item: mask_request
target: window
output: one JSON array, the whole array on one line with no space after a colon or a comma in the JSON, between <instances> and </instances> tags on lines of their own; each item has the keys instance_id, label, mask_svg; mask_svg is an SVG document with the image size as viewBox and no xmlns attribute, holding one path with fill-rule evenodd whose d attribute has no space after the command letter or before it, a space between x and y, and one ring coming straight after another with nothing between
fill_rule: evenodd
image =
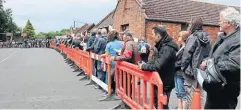
<instances>
[{"instance_id":1,"label":"window","mask_svg":"<svg viewBox=\"0 0 241 110\"><path fill-rule=\"evenodd\" d=\"M121 27L122 31L129 30L129 24L124 24L126 25L121 25Z\"/></svg>"},{"instance_id":2,"label":"window","mask_svg":"<svg viewBox=\"0 0 241 110\"><path fill-rule=\"evenodd\" d=\"M181 24L181 31L187 31L188 25L188 23L185 23Z\"/></svg>"}]
</instances>

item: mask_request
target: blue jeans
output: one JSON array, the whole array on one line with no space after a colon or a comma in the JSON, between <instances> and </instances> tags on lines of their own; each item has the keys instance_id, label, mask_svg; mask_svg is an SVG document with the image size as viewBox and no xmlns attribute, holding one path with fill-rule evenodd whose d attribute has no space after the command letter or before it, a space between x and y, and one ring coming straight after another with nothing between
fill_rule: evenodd
<instances>
[{"instance_id":1,"label":"blue jeans","mask_svg":"<svg viewBox=\"0 0 241 110\"><path fill-rule=\"evenodd\" d=\"M186 93L184 87L184 78L180 75L176 75L174 78L175 86L176 94L178 99L185 100L186 100Z\"/></svg>"}]
</instances>

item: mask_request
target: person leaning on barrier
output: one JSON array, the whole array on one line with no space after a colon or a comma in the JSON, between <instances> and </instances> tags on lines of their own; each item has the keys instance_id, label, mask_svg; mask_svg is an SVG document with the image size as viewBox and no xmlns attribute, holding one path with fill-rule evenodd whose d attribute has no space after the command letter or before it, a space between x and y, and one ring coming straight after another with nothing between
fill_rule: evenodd
<instances>
[{"instance_id":1,"label":"person leaning on barrier","mask_svg":"<svg viewBox=\"0 0 241 110\"><path fill-rule=\"evenodd\" d=\"M93 29L92 33L91 31L91 36L88 40L87 45L87 47L86 51L90 51L90 48L93 43L94 43L98 29L94 28L96 29Z\"/></svg>"},{"instance_id":2,"label":"person leaning on barrier","mask_svg":"<svg viewBox=\"0 0 241 110\"><path fill-rule=\"evenodd\" d=\"M94 50L97 55L101 55L105 53L105 47L107 43L107 30L104 28L100 30L101 34L100 34L96 43L94 46ZM105 76L106 72L104 72L101 68L102 63L101 61L97 61L97 73L98 79L99 79L103 82L105 82ZM103 94L107 94L107 92L103 91Z\"/></svg>"},{"instance_id":3,"label":"person leaning on barrier","mask_svg":"<svg viewBox=\"0 0 241 110\"><path fill-rule=\"evenodd\" d=\"M152 58L152 60L147 62L148 63L143 63L143 62L138 64L140 69L145 70L143 71L148 71L152 72L153 71L157 71L159 74L162 80L164 86L163 87L163 91L166 96L167 94L167 105L165 105L164 104L163 109L169 109L168 105L170 94L172 90L174 87L175 64L176 60L176 53L178 50L178 46L168 34L164 28L159 26L155 26L157 27L153 27L152 32L153 37L155 40L156 44L154 48L153 60ZM156 86L154 86L154 104L156 108L158 107L157 103L158 99L157 100L158 95L158 91Z\"/></svg>"},{"instance_id":4,"label":"person leaning on barrier","mask_svg":"<svg viewBox=\"0 0 241 110\"><path fill-rule=\"evenodd\" d=\"M94 47L91 45L94 45L95 39L96 41L98 29L96 28L92 30L94 31L91 32L91 36L88 40L87 45L87 49L85 50L89 52L93 50L92 48ZM97 76L96 71L96 61L92 59L92 74L95 76Z\"/></svg>"},{"instance_id":5,"label":"person leaning on barrier","mask_svg":"<svg viewBox=\"0 0 241 110\"><path fill-rule=\"evenodd\" d=\"M102 57L106 57L104 56L110 55L111 57L115 57L119 55L117 54L116 50L121 50L122 44L123 43L119 40L118 39L118 32L114 30L112 31L108 34L107 39L108 42L106 46L105 51L106 53L100 56ZM113 98L118 99L116 95L115 81L114 77L115 73L115 67L116 63L117 62L113 61L111 63L111 87L113 91ZM106 82L108 85L108 74L106 74Z\"/></svg>"},{"instance_id":6,"label":"person leaning on barrier","mask_svg":"<svg viewBox=\"0 0 241 110\"><path fill-rule=\"evenodd\" d=\"M236 9L229 7L220 12L220 31L224 33L218 36L216 41L213 47L208 60L202 62L200 66L202 70L209 71L213 69L208 67L209 64L210 66L209 59L214 59L210 61L213 62L214 71L218 74L221 81L218 82L210 81L207 78L204 82L202 86L207 93L207 100L205 105L205 109L235 109L237 105L238 100L237 99L240 93L240 14ZM213 71L209 72L212 73Z\"/></svg>"},{"instance_id":7,"label":"person leaning on barrier","mask_svg":"<svg viewBox=\"0 0 241 110\"><path fill-rule=\"evenodd\" d=\"M117 50L116 52L120 55L119 56L111 57L111 60L114 61L124 61L134 64L138 64L138 61L140 61L140 56L138 54L138 50L137 45L134 41L132 34L130 32L126 31L124 34L123 38L124 42L124 46L123 44L121 51ZM132 84L130 84L130 97L132 97ZM122 78L127 80L127 74L126 77L124 77ZM130 80L132 80L132 76L130 76ZM128 93L128 89L126 89L126 93ZM132 81L131 83L133 83ZM124 85L123 83L122 85Z\"/></svg>"},{"instance_id":8,"label":"person leaning on barrier","mask_svg":"<svg viewBox=\"0 0 241 110\"><path fill-rule=\"evenodd\" d=\"M125 32L123 37L124 43L124 44L121 51L117 51L118 54L119 52L120 56L112 57L110 58L114 61L126 61L133 64L137 64L140 59L140 56L138 54L138 50L137 45L134 41L133 37L131 33L127 31L128 32Z\"/></svg>"}]
</instances>

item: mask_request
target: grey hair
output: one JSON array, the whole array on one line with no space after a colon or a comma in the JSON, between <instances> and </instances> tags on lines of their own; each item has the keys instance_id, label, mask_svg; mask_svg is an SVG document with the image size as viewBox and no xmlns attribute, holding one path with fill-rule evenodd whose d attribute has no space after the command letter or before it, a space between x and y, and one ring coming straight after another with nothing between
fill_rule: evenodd
<instances>
[{"instance_id":1,"label":"grey hair","mask_svg":"<svg viewBox=\"0 0 241 110\"><path fill-rule=\"evenodd\" d=\"M227 7L227 8L221 11L220 14L224 19L224 21L231 23L232 25L236 27L240 25L240 14L235 8L231 7Z\"/></svg>"},{"instance_id":2,"label":"grey hair","mask_svg":"<svg viewBox=\"0 0 241 110\"><path fill-rule=\"evenodd\" d=\"M102 36L107 36L107 31L104 27L102 30L101 28L101 32Z\"/></svg>"}]
</instances>

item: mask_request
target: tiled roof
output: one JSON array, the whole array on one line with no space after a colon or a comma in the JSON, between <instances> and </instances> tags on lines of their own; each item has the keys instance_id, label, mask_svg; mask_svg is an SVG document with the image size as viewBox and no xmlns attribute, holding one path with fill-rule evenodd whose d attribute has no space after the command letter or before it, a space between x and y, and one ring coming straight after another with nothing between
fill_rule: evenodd
<instances>
[{"instance_id":1,"label":"tiled roof","mask_svg":"<svg viewBox=\"0 0 241 110\"><path fill-rule=\"evenodd\" d=\"M107 26L111 25L112 27L113 23L113 15L114 11L111 12L103 19L94 27L99 28L109 27Z\"/></svg>"},{"instance_id":2,"label":"tiled roof","mask_svg":"<svg viewBox=\"0 0 241 110\"><path fill-rule=\"evenodd\" d=\"M84 32L88 29L89 25L87 24L83 25L80 29L77 30L76 34L79 33Z\"/></svg>"},{"instance_id":3,"label":"tiled roof","mask_svg":"<svg viewBox=\"0 0 241 110\"><path fill-rule=\"evenodd\" d=\"M219 12L228 6L223 5L208 3L195 1L189 0L142 0L142 4L143 4L142 8L145 9L145 12L148 18L146 19L155 20L166 21L177 22L181 22L185 23L190 21L191 19L191 17L202 17L204 24L209 25L218 25L219 19ZM240 11L240 7L233 7L235 8Z\"/></svg>"}]
</instances>

